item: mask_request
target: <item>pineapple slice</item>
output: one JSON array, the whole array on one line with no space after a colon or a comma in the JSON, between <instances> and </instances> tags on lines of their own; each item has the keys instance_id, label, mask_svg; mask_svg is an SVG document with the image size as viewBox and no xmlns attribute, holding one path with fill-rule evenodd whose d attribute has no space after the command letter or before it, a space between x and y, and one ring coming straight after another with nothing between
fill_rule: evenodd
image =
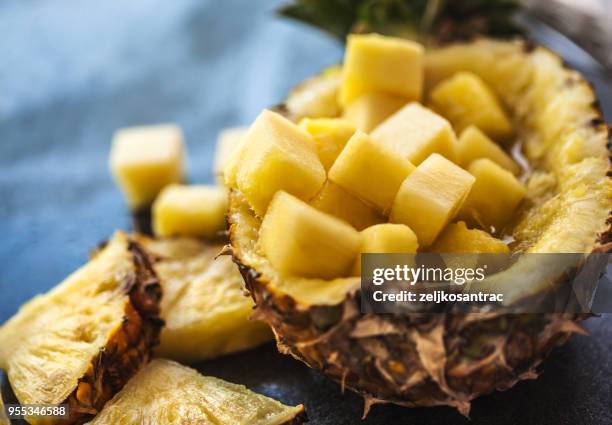
<instances>
[{"instance_id":1,"label":"pineapple slice","mask_svg":"<svg viewBox=\"0 0 612 425\"><path fill-rule=\"evenodd\" d=\"M382 223L367 228L361 232L361 247L353 269L353 275L361 275L361 253L416 253L419 245L416 234L407 226L403 224Z\"/></svg>"},{"instance_id":2,"label":"pineapple slice","mask_svg":"<svg viewBox=\"0 0 612 425\"><path fill-rule=\"evenodd\" d=\"M373 205L382 212L387 211L390 207L401 183L413 170L414 166L406 159L399 157L366 134L358 130L346 145L329 172L329 179L352 194Z\"/></svg>"},{"instance_id":3,"label":"pineapple slice","mask_svg":"<svg viewBox=\"0 0 612 425\"><path fill-rule=\"evenodd\" d=\"M137 210L148 206L166 185L183 181L184 177L184 154L183 137L181 129L174 125L155 125L153 126L135 127L123 129L116 132L113 138L110 156L109 164L112 175L122 191L130 208Z\"/></svg>"},{"instance_id":4,"label":"pineapple slice","mask_svg":"<svg viewBox=\"0 0 612 425\"><path fill-rule=\"evenodd\" d=\"M147 255L137 243L119 231L91 261L45 295L39 295L25 305L0 328L0 367L6 370L15 394L21 404L68 404L70 411L69 423L81 423L93 416L149 358L152 347L156 344L162 323L158 316L161 291ZM31 417L30 422L36 424L41 422Z\"/></svg>"},{"instance_id":5,"label":"pineapple slice","mask_svg":"<svg viewBox=\"0 0 612 425\"><path fill-rule=\"evenodd\" d=\"M432 111L417 103L413 102L405 106L379 125L371 134L373 138L399 155L410 160L413 164L418 165L433 153L439 153L452 161L456 161L456 137L449 122Z\"/></svg>"},{"instance_id":6,"label":"pineapple slice","mask_svg":"<svg viewBox=\"0 0 612 425\"><path fill-rule=\"evenodd\" d=\"M286 275L329 279L348 275L359 247L359 232L343 221L320 211L285 192L280 191L275 196L261 225L259 243L262 252L280 274Z\"/></svg>"},{"instance_id":7,"label":"pineapple slice","mask_svg":"<svg viewBox=\"0 0 612 425\"><path fill-rule=\"evenodd\" d=\"M214 172L217 183L221 185L224 184L224 170L232 155L240 146L242 140L248 131L248 127L234 127L230 128L227 128L221 131L218 136L215 153L214 162Z\"/></svg>"},{"instance_id":8,"label":"pineapple slice","mask_svg":"<svg viewBox=\"0 0 612 425\"><path fill-rule=\"evenodd\" d=\"M218 186L195 185L191 186L173 184L165 187L152 205L153 225L154 234L161 237L178 236L189 236L213 239L218 237L225 228L225 214L227 206L227 192L225 188Z\"/></svg>"},{"instance_id":9,"label":"pineapple slice","mask_svg":"<svg viewBox=\"0 0 612 425\"><path fill-rule=\"evenodd\" d=\"M406 99L382 93L370 92L361 95L349 105L343 112L343 116L350 121L359 129L367 133L371 132L375 128L386 119L407 103Z\"/></svg>"},{"instance_id":10,"label":"pineapple slice","mask_svg":"<svg viewBox=\"0 0 612 425\"><path fill-rule=\"evenodd\" d=\"M433 154L420 164L401 185L391 209L390 221L394 223L402 223L407 225L416 233L420 245L425 246L431 245L441 231L446 226L459 210L467 196L475 180L472 175L438 154Z\"/></svg>"},{"instance_id":11,"label":"pineapple slice","mask_svg":"<svg viewBox=\"0 0 612 425\"><path fill-rule=\"evenodd\" d=\"M342 77L342 70L340 66L336 65L324 70L320 76L303 82L292 90L286 101L286 109L292 112L290 115L292 120L297 121L306 117L316 118L321 117L337 117L341 113L341 108L338 102L338 95Z\"/></svg>"},{"instance_id":12,"label":"pineapple slice","mask_svg":"<svg viewBox=\"0 0 612 425\"><path fill-rule=\"evenodd\" d=\"M153 361L139 372L104 408L88 425L132 425L153 424L176 425L194 424L209 425L219 424L236 425L277 425L302 424L305 418L303 405L293 407L284 405L275 400L253 392L241 385L233 384L214 377L201 375L195 370L169 360L158 359Z\"/></svg>"},{"instance_id":13,"label":"pineapple slice","mask_svg":"<svg viewBox=\"0 0 612 425\"><path fill-rule=\"evenodd\" d=\"M255 121L246 135L236 163L236 186L244 195L257 215L263 216L272 198L277 191L283 190L302 199L311 199L322 187L326 178L325 171L317 155L315 144L309 134L290 121L278 114L268 110L264 110Z\"/></svg>"},{"instance_id":14,"label":"pineapple slice","mask_svg":"<svg viewBox=\"0 0 612 425\"><path fill-rule=\"evenodd\" d=\"M511 136L513 132L511 124L501 105L493 92L479 76L469 72L459 72L452 77L439 83L430 94L430 99L434 109L449 119L457 132L461 132L470 125L474 125L496 140L504 140Z\"/></svg>"},{"instance_id":15,"label":"pineapple slice","mask_svg":"<svg viewBox=\"0 0 612 425\"><path fill-rule=\"evenodd\" d=\"M351 103L363 93L373 91L386 93L413 100L420 100L422 93L424 66L423 61L424 47L416 42L403 39L372 34L360 35L354 34L348 36L343 71L343 78L339 98L340 104L345 107Z\"/></svg>"},{"instance_id":16,"label":"pineapple slice","mask_svg":"<svg viewBox=\"0 0 612 425\"><path fill-rule=\"evenodd\" d=\"M327 172L350 138L355 133L356 128L350 121L338 118L317 118L319 119L303 118L299 125L311 135L315 143L319 159Z\"/></svg>"},{"instance_id":17,"label":"pineapple slice","mask_svg":"<svg viewBox=\"0 0 612 425\"><path fill-rule=\"evenodd\" d=\"M515 210L525 195L526 189L516 178L513 174L488 159L484 158L474 161L467 169L476 179L462 209L460 216L477 223L486 229L493 227L495 231L500 231L511 219Z\"/></svg>"},{"instance_id":18,"label":"pineapple slice","mask_svg":"<svg viewBox=\"0 0 612 425\"><path fill-rule=\"evenodd\" d=\"M509 247L502 241L481 230L468 228L465 222L461 221L457 223L452 223L448 225L436 240L434 244L427 251L441 253L494 253L509 254Z\"/></svg>"},{"instance_id":19,"label":"pineapple slice","mask_svg":"<svg viewBox=\"0 0 612 425\"><path fill-rule=\"evenodd\" d=\"M519 174L521 170L517 163L509 156L494 142L485 134L475 126L472 125L463 130L458 140L458 162L462 167L467 168L472 161L482 158L487 158L491 160L514 174Z\"/></svg>"},{"instance_id":20,"label":"pineapple slice","mask_svg":"<svg viewBox=\"0 0 612 425\"><path fill-rule=\"evenodd\" d=\"M255 347L272 339L272 334L266 323L249 320L254 305L252 299L244 294L242 277L229 256L217 256L222 249L222 245L212 245L190 238L167 239L153 240L142 236L139 241L146 249L160 259L153 265L162 286L164 295L161 302L161 315L165 321L156 355L188 363L192 363Z\"/></svg>"},{"instance_id":21,"label":"pineapple slice","mask_svg":"<svg viewBox=\"0 0 612 425\"><path fill-rule=\"evenodd\" d=\"M327 181L320 193L310 202L312 206L325 213L332 215L349 223L359 231L365 228L385 221L384 217L379 214L372 208L353 196L337 185L329 181Z\"/></svg>"}]
</instances>

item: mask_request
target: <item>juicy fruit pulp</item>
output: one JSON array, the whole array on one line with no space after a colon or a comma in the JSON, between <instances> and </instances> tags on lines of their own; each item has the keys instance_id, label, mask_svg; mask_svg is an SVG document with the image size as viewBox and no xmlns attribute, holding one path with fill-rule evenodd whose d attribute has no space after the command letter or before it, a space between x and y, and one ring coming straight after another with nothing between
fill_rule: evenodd
<instances>
[{"instance_id":1,"label":"juicy fruit pulp","mask_svg":"<svg viewBox=\"0 0 612 425\"><path fill-rule=\"evenodd\" d=\"M428 251L442 253L500 253L504 254L509 253L509 247L502 241L493 237L487 232L477 229L469 229L463 221L456 223L452 223L448 225L437 239L433 245L429 247Z\"/></svg>"},{"instance_id":2,"label":"juicy fruit pulp","mask_svg":"<svg viewBox=\"0 0 612 425\"><path fill-rule=\"evenodd\" d=\"M225 181L224 175L224 171L232 155L241 145L242 141L248 130L246 127L233 127L231 128L227 128L221 131L218 136L215 152L214 165L214 172L217 183L223 185Z\"/></svg>"},{"instance_id":3,"label":"juicy fruit pulp","mask_svg":"<svg viewBox=\"0 0 612 425\"><path fill-rule=\"evenodd\" d=\"M361 271L361 253L416 253L418 248L418 243L416 234L407 226L402 224L383 223L369 227L361 232L361 243L360 252L355 263L353 270L353 275L360 275Z\"/></svg>"},{"instance_id":4,"label":"juicy fruit pulp","mask_svg":"<svg viewBox=\"0 0 612 425\"><path fill-rule=\"evenodd\" d=\"M382 93L374 92L369 92L361 95L348 106L343 113L343 117L349 120L359 129L367 133L371 132L375 128L386 119L407 103L406 99Z\"/></svg>"},{"instance_id":5,"label":"juicy fruit pulp","mask_svg":"<svg viewBox=\"0 0 612 425\"><path fill-rule=\"evenodd\" d=\"M355 126L349 121L337 118L321 118L315 119L305 118L300 122L300 126L306 130L312 137L315 143L318 155L321 162L326 171L330 168L350 138L356 130Z\"/></svg>"},{"instance_id":6,"label":"juicy fruit pulp","mask_svg":"<svg viewBox=\"0 0 612 425\"><path fill-rule=\"evenodd\" d=\"M484 133L474 126L470 126L461 132L458 142L458 162L463 168L467 168L475 159L487 158L516 175L520 173L521 170L517 163Z\"/></svg>"}]
</instances>

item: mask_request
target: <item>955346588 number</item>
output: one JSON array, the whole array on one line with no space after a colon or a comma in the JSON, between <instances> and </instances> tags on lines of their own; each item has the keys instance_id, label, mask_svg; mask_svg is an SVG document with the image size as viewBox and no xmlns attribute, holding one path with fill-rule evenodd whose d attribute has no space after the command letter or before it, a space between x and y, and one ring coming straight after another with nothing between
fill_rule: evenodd
<instances>
[{"instance_id":1,"label":"955346588 number","mask_svg":"<svg viewBox=\"0 0 612 425\"><path fill-rule=\"evenodd\" d=\"M41 417L63 419L67 419L69 416L69 408L67 404L57 405L33 404L5 404L1 410L0 408L0 419L22 419L25 417Z\"/></svg>"}]
</instances>

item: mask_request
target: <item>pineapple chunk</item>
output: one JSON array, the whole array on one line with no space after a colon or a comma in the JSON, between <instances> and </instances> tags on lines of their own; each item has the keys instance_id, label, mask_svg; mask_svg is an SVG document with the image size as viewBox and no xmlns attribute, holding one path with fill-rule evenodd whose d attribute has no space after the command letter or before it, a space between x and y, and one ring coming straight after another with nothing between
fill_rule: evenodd
<instances>
[{"instance_id":1,"label":"pineapple chunk","mask_svg":"<svg viewBox=\"0 0 612 425\"><path fill-rule=\"evenodd\" d=\"M418 243L416 234L407 226L403 224L382 223L367 228L361 232L361 248L356 260L353 271L353 275L361 275L361 253L416 253L418 248Z\"/></svg>"},{"instance_id":2,"label":"pineapple chunk","mask_svg":"<svg viewBox=\"0 0 612 425\"><path fill-rule=\"evenodd\" d=\"M217 141L214 162L214 173L218 184L224 184L224 170L232 155L241 145L242 140L248 131L248 127L235 127L222 130L219 134Z\"/></svg>"},{"instance_id":3,"label":"pineapple chunk","mask_svg":"<svg viewBox=\"0 0 612 425\"><path fill-rule=\"evenodd\" d=\"M452 77L439 83L431 92L430 99L434 109L449 119L457 132L461 132L470 125L474 125L496 140L505 140L514 133L511 124L496 96L480 77L470 72L458 72Z\"/></svg>"},{"instance_id":4,"label":"pineapple chunk","mask_svg":"<svg viewBox=\"0 0 612 425\"><path fill-rule=\"evenodd\" d=\"M294 407L284 405L278 401L253 392L241 385L230 383L214 377L201 375L195 370L169 360L156 359L139 371L111 401L105 405L101 412L88 425L135 425L150 424L179 425L192 424L263 425L302 424L304 419L304 409L302 405Z\"/></svg>"},{"instance_id":5,"label":"pineapple chunk","mask_svg":"<svg viewBox=\"0 0 612 425\"><path fill-rule=\"evenodd\" d=\"M505 254L509 253L509 247L502 241L481 230L475 229L469 229L463 221L456 223L452 223L448 225L428 250L429 252L446 253L501 253Z\"/></svg>"},{"instance_id":6,"label":"pineapple chunk","mask_svg":"<svg viewBox=\"0 0 612 425\"><path fill-rule=\"evenodd\" d=\"M515 161L509 156L494 142L485 134L475 126L468 126L461 134L458 140L458 161L460 166L467 168L472 161L482 158L487 158L491 160L514 174L519 174L521 169Z\"/></svg>"},{"instance_id":7,"label":"pineapple chunk","mask_svg":"<svg viewBox=\"0 0 612 425\"><path fill-rule=\"evenodd\" d=\"M283 275L330 279L343 276L348 276L359 247L359 232L343 221L320 211L285 192L280 191L276 194L262 223L260 230L259 242L262 252L268 259L276 270Z\"/></svg>"},{"instance_id":8,"label":"pineapple chunk","mask_svg":"<svg viewBox=\"0 0 612 425\"><path fill-rule=\"evenodd\" d=\"M183 182L184 176L183 164L184 158L183 136L180 127L172 125L154 125L128 128L117 131L113 138L109 162L111 173L122 191L130 208L137 209L147 207L167 184Z\"/></svg>"},{"instance_id":9,"label":"pineapple chunk","mask_svg":"<svg viewBox=\"0 0 612 425\"><path fill-rule=\"evenodd\" d=\"M300 122L300 126L310 134L314 140L319 158L326 171L330 168L347 142L356 130L355 126L348 120L337 118L321 118L315 119L305 118Z\"/></svg>"},{"instance_id":10,"label":"pineapple chunk","mask_svg":"<svg viewBox=\"0 0 612 425\"><path fill-rule=\"evenodd\" d=\"M358 128L364 132L369 133L387 118L398 110L407 103L406 99L382 93L370 92L361 95L344 110L343 116L354 124Z\"/></svg>"},{"instance_id":11,"label":"pineapple chunk","mask_svg":"<svg viewBox=\"0 0 612 425\"><path fill-rule=\"evenodd\" d=\"M451 126L447 120L416 102L412 102L401 109L391 116L376 128L371 134L373 138L401 156L410 160L413 164L418 165L433 153L439 153L452 161L456 161L456 138Z\"/></svg>"},{"instance_id":12,"label":"pineapple chunk","mask_svg":"<svg viewBox=\"0 0 612 425\"><path fill-rule=\"evenodd\" d=\"M349 141L339 156L329 172L329 179L357 197L370 203L383 212L387 211L390 207L401 183L415 168L407 159L399 157L382 145L378 143L366 134L358 130Z\"/></svg>"},{"instance_id":13,"label":"pineapple chunk","mask_svg":"<svg viewBox=\"0 0 612 425\"><path fill-rule=\"evenodd\" d=\"M300 84L291 91L285 103L288 110L290 111L292 120L298 121L302 118L307 117L315 118L322 117L335 117L340 114L341 108L338 102L338 96L342 78L342 70L339 65L335 65L326 69L318 76L305 81Z\"/></svg>"},{"instance_id":14,"label":"pineapple chunk","mask_svg":"<svg viewBox=\"0 0 612 425\"><path fill-rule=\"evenodd\" d=\"M344 60L343 77L339 99L342 106L347 106L365 92L376 91L407 98L409 100L421 100L424 70L423 59L424 47L417 43L403 39L383 36L377 34L357 35L348 35L347 46Z\"/></svg>"},{"instance_id":15,"label":"pineapple chunk","mask_svg":"<svg viewBox=\"0 0 612 425\"><path fill-rule=\"evenodd\" d=\"M425 246L431 245L441 231L446 226L459 210L474 183L475 178L467 172L438 154L433 154L422 162L406 180L402 183L393 205L390 216L390 222L407 224L416 234L420 245Z\"/></svg>"},{"instance_id":16,"label":"pineapple chunk","mask_svg":"<svg viewBox=\"0 0 612 425\"><path fill-rule=\"evenodd\" d=\"M462 218L470 219L487 229L492 226L496 231L500 231L511 219L517 206L525 195L526 190L513 174L502 168L491 160L485 158L474 161L467 169L474 176L476 180L462 209L461 214Z\"/></svg>"},{"instance_id":17,"label":"pineapple chunk","mask_svg":"<svg viewBox=\"0 0 612 425\"><path fill-rule=\"evenodd\" d=\"M302 199L310 199L320 190L326 179L325 171L317 155L315 144L309 134L296 125L277 113L265 109L255 121L245 137L237 162L236 186L243 194L257 215L263 216L272 198L277 191L283 190Z\"/></svg>"},{"instance_id":18,"label":"pineapple chunk","mask_svg":"<svg viewBox=\"0 0 612 425\"><path fill-rule=\"evenodd\" d=\"M372 225L385 221L384 217L380 215L373 209L332 182L328 181L318 195L311 201L311 205L321 211L346 221L358 230L361 230Z\"/></svg>"}]
</instances>

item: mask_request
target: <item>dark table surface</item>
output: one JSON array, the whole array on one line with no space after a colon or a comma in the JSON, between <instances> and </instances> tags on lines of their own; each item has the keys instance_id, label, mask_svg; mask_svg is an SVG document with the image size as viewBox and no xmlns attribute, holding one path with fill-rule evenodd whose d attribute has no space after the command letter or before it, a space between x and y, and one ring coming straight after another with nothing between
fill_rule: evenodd
<instances>
[{"instance_id":1,"label":"dark table surface","mask_svg":"<svg viewBox=\"0 0 612 425\"><path fill-rule=\"evenodd\" d=\"M223 127L249 123L262 108L279 102L292 85L341 58L342 48L322 33L276 18L272 13L278 1L152 0L119 1L67 0L46 3L32 0L3 0L0 4L0 254L0 323L9 318L28 298L53 286L86 260L89 250L118 228L129 229L129 216L107 172L107 156L112 132L122 126L174 121L184 128L188 147L190 181L211 182L212 155L217 132ZM198 365L201 371L237 382L287 403L304 403L313 424L551 424L612 424L612 315L604 315L585 324L592 336L577 336L550 357L539 380L521 383L509 391L484 397L474 402L470 422L449 408L408 409L376 405L367 419L361 423L362 402L355 394L341 394L338 386L290 358L277 354L272 345ZM570 63L583 71L594 82L608 120L612 115L612 85L590 58L558 35L538 26L532 29L534 38L561 52Z\"/></svg>"}]
</instances>

